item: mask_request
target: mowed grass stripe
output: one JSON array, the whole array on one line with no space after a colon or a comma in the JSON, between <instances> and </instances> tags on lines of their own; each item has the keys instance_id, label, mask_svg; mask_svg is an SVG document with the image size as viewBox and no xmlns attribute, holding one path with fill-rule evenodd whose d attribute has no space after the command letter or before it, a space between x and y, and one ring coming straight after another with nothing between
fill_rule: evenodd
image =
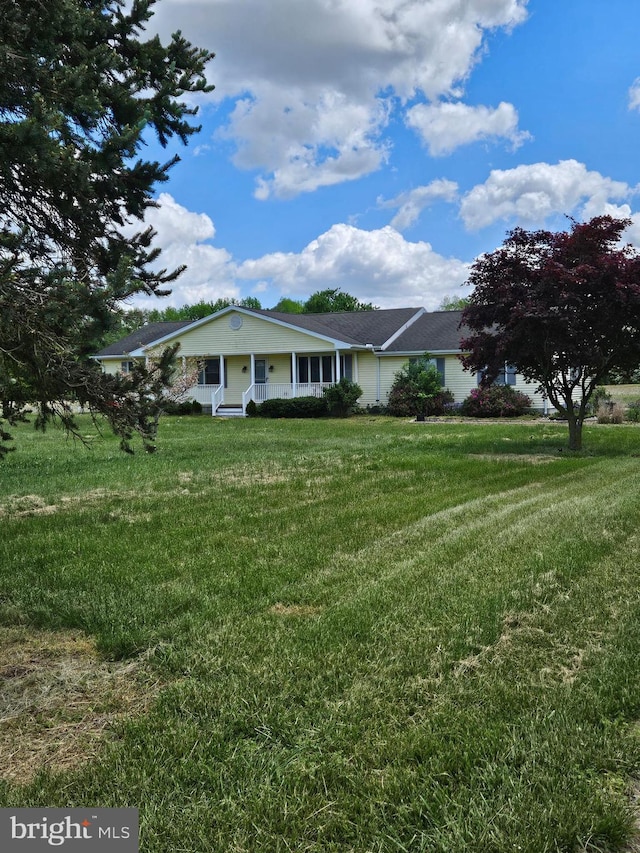
<instances>
[{"instance_id":1,"label":"mowed grass stripe","mask_svg":"<svg viewBox=\"0 0 640 853\"><path fill-rule=\"evenodd\" d=\"M517 574L530 565L536 574L546 571L551 565L562 561L562 554L570 553L574 546L589 558L584 538L598 540L598 548L606 548L608 540L617 541L616 532L622 523L630 530L635 529L639 500L635 488L638 467L636 461L629 461L618 470L616 482L612 484L605 468L599 479L597 469L590 469L588 474L572 474L553 482L551 490L539 482L469 500L426 515L401 528L377 537L355 552L335 552L331 564L315 572L303 588L291 586L289 597L301 594L305 601L339 604L348 597L368 594L369 587L385 587L394 579L403 595L403 585L417 576L429 583L430 571L450 573L455 570L469 582L480 573L484 581L490 577L494 564L503 570L505 558L510 555L512 568Z\"/></svg>"},{"instance_id":2,"label":"mowed grass stripe","mask_svg":"<svg viewBox=\"0 0 640 853\"><path fill-rule=\"evenodd\" d=\"M155 851L465 851L611 851L621 848L630 831L628 782L640 765L634 722L640 718L637 689L640 659L637 460L629 456L633 433L623 428L606 453L534 462L535 453L552 456L554 436L532 440L531 428L488 426L418 434L414 425L382 422L345 424L241 425L213 433L208 425L171 424L176 446L167 439L150 488L137 456L138 497L112 498L54 516L4 518L0 550L5 618L82 626L102 639L103 650L121 655L152 645L154 665L167 685L148 714L120 726L115 740L86 769L61 775L48 771L25 789L3 788L6 804L139 805L144 850ZM228 482L206 463L224 448L224 440L233 440L224 468L238 473ZM84 482L77 464L77 489L93 489L96 473L88 469ZM216 435L216 444L202 455L203 438ZM509 456L498 461L503 437Z\"/></svg>"}]
</instances>

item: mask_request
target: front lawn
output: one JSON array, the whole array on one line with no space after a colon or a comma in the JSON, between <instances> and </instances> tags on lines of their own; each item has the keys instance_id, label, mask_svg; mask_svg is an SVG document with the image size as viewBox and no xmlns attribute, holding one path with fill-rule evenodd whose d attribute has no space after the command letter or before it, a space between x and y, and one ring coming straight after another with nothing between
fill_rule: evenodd
<instances>
[{"instance_id":1,"label":"front lawn","mask_svg":"<svg viewBox=\"0 0 640 853\"><path fill-rule=\"evenodd\" d=\"M136 806L140 809L141 849L147 853L288 851L478 853L624 850L635 832L630 792L640 767L640 489L640 427L586 427L582 454L566 452L566 424L536 423L426 423L366 416L327 422L163 418L157 455L122 455L115 440L84 424L89 450L50 431L43 438L24 426L16 430L17 448L0 467L0 663L4 676L0 744L1 806ZM57 652L35 652L33 643L49 648L61 637Z\"/></svg>"}]
</instances>

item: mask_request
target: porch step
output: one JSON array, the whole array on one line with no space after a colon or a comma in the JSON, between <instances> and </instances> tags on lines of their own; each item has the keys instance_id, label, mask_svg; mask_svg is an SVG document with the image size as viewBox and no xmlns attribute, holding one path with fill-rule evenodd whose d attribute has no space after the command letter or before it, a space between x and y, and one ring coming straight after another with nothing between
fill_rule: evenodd
<instances>
[{"instance_id":1,"label":"porch step","mask_svg":"<svg viewBox=\"0 0 640 853\"><path fill-rule=\"evenodd\" d=\"M215 416L222 417L243 417L245 416L243 412L242 407L234 406L228 406L222 405L218 407Z\"/></svg>"}]
</instances>

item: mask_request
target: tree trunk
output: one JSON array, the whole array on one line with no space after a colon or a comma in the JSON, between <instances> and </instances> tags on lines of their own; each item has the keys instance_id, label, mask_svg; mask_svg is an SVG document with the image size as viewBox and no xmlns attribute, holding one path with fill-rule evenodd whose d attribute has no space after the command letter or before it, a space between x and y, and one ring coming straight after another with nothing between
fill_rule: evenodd
<instances>
[{"instance_id":1,"label":"tree trunk","mask_svg":"<svg viewBox=\"0 0 640 853\"><path fill-rule=\"evenodd\" d=\"M569 449L573 451L578 451L582 449L582 437L583 417L577 416L571 412L568 412L569 440Z\"/></svg>"}]
</instances>

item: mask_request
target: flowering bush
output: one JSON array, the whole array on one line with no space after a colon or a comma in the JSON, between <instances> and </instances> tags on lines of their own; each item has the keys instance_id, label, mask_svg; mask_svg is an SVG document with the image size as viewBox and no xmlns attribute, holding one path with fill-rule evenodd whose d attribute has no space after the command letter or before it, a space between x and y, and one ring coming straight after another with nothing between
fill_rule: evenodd
<instances>
[{"instance_id":1,"label":"flowering bush","mask_svg":"<svg viewBox=\"0 0 640 853\"><path fill-rule=\"evenodd\" d=\"M472 390L470 394L463 402L461 408L461 414L472 417L516 417L527 413L531 407L531 399L522 392L514 390L511 386L494 385L487 387L481 386Z\"/></svg>"}]
</instances>

